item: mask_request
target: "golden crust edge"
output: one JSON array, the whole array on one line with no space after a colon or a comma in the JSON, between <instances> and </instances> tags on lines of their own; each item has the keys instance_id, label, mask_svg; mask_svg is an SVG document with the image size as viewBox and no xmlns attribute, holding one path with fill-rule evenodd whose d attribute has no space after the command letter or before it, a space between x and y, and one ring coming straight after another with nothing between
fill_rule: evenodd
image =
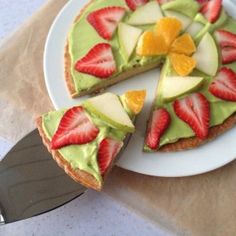
<instances>
[{"instance_id":1,"label":"golden crust edge","mask_svg":"<svg viewBox=\"0 0 236 236\"><path fill-rule=\"evenodd\" d=\"M56 150L52 150L50 147L50 141L47 137L43 129L42 124L42 117L38 117L36 120L36 124L40 135L42 139L43 143L47 148L50 153L51 153L53 158L60 167L75 181L89 188L91 188L97 191L101 191L103 185L103 181L101 184L90 174L84 171L79 169L73 170L69 162L66 161L60 153Z\"/></svg>"}]
</instances>

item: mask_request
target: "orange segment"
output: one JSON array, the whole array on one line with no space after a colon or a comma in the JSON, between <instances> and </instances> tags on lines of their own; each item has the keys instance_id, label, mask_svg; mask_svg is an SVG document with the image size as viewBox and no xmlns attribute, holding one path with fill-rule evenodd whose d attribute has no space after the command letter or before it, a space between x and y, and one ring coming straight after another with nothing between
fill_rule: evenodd
<instances>
[{"instance_id":1,"label":"orange segment","mask_svg":"<svg viewBox=\"0 0 236 236\"><path fill-rule=\"evenodd\" d=\"M196 51L196 47L191 36L187 33L184 34L176 39L171 46L170 51L173 52L188 55L188 56L195 52Z\"/></svg>"},{"instance_id":2,"label":"orange segment","mask_svg":"<svg viewBox=\"0 0 236 236\"><path fill-rule=\"evenodd\" d=\"M180 33L180 32L182 29L182 24L178 19L170 17L164 17L158 21L155 27L155 31L157 36L158 36L162 35L168 47L169 48L171 44Z\"/></svg>"},{"instance_id":3,"label":"orange segment","mask_svg":"<svg viewBox=\"0 0 236 236\"><path fill-rule=\"evenodd\" d=\"M181 76L186 76L190 74L196 66L196 60L191 57L187 56L183 54L170 53L170 60L173 67L177 74Z\"/></svg>"},{"instance_id":4,"label":"orange segment","mask_svg":"<svg viewBox=\"0 0 236 236\"><path fill-rule=\"evenodd\" d=\"M162 55L167 53L168 51L168 49L166 45L164 40L163 40L162 36L158 37L155 36L153 32L149 31L145 32L144 32L142 36L140 38L137 46L137 50L136 51L138 55L143 56L149 56Z\"/></svg>"},{"instance_id":5,"label":"orange segment","mask_svg":"<svg viewBox=\"0 0 236 236\"><path fill-rule=\"evenodd\" d=\"M146 95L146 91L144 90L140 90L138 91L127 91L125 94L125 99L126 103L130 109L134 114L137 114L142 110L144 103Z\"/></svg>"}]
</instances>

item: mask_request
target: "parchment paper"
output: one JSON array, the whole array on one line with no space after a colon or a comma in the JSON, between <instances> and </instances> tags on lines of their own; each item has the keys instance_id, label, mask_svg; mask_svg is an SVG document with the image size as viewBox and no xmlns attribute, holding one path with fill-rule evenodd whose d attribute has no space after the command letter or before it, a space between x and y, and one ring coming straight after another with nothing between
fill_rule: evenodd
<instances>
[{"instance_id":1,"label":"parchment paper","mask_svg":"<svg viewBox=\"0 0 236 236\"><path fill-rule=\"evenodd\" d=\"M163 178L146 176L117 168L114 169L105 186L104 191L117 200L121 202L138 213L143 215L156 224L161 225L178 235L221 236L236 235L236 161L226 166L213 172L198 176L182 178ZM65 0L50 0L41 10L32 17L16 32L0 46L0 108L1 112L0 121L0 135L5 138L11 141L17 141L23 136L35 127L34 122L34 117L53 108L45 88L43 73L43 52L45 40L50 26L54 18L63 5L68 1Z\"/></svg>"}]
</instances>

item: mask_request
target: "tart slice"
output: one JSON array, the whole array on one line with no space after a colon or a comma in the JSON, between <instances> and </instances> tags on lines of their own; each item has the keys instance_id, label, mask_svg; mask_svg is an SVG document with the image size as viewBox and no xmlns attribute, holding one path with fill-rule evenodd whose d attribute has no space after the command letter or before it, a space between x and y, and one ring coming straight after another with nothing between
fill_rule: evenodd
<instances>
[{"instance_id":1,"label":"tart slice","mask_svg":"<svg viewBox=\"0 0 236 236\"><path fill-rule=\"evenodd\" d=\"M36 122L41 136L45 145L59 166L64 169L67 174L76 181L86 186L99 191L103 186L104 180L111 169L118 155L124 146L131 133L136 130L133 124L136 115L140 112L143 106L146 94L146 91L129 91L120 97L112 93L105 93L89 99L84 102L80 105L67 109L63 109L56 111L52 111L39 117Z\"/></svg>"}]
</instances>

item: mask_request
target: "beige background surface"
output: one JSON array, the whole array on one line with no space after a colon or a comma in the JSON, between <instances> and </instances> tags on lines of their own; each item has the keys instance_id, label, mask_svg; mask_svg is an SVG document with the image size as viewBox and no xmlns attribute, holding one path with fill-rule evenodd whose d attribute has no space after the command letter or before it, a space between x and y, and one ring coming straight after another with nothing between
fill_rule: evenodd
<instances>
[{"instance_id":1,"label":"beige background surface","mask_svg":"<svg viewBox=\"0 0 236 236\"><path fill-rule=\"evenodd\" d=\"M142 214L154 222L162 224L168 228L173 230L180 235L236 235L236 206L235 202L236 198L236 161L227 166L218 170L203 175L185 178L165 178L151 177L138 174L115 168L105 187L105 192L128 206L137 212ZM66 0L50 0L48 4L35 15L19 30L0 47L0 107L1 111L0 122L0 134L9 140L16 141L35 127L33 121L34 117L53 108L46 91L44 84L42 62L43 64L43 51L45 39L49 28L55 16L60 9L65 4Z\"/></svg>"}]
</instances>

